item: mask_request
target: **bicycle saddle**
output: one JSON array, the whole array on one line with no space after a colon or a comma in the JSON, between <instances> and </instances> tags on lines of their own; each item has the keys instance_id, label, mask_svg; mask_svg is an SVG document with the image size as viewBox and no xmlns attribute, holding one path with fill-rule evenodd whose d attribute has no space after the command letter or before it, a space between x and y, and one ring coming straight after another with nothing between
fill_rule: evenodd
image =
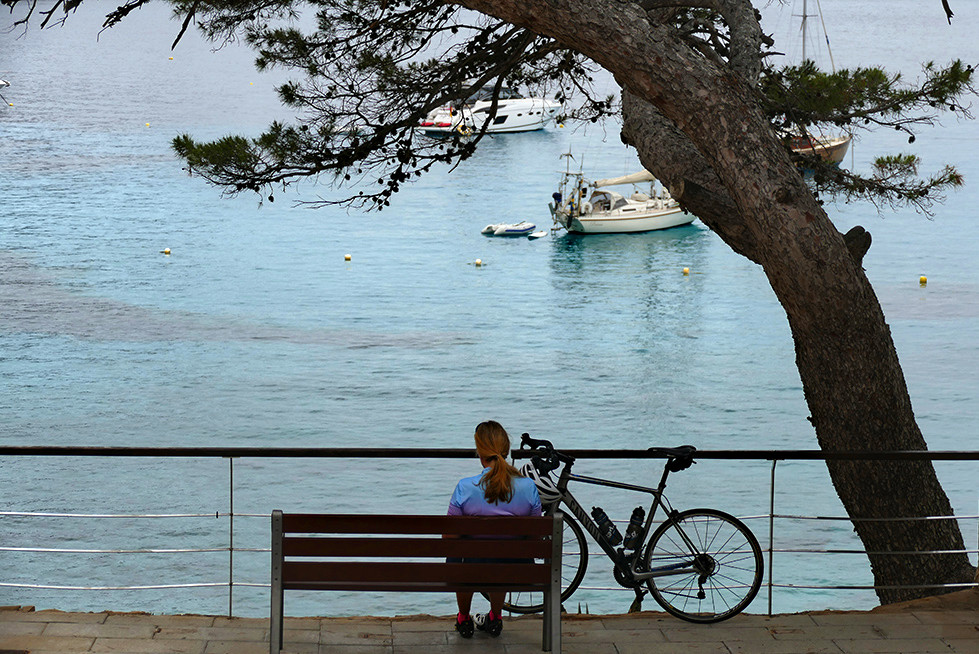
<instances>
[{"instance_id":1,"label":"bicycle saddle","mask_svg":"<svg viewBox=\"0 0 979 654\"><path fill-rule=\"evenodd\" d=\"M662 447L651 447L647 451L665 456L668 460L666 466L670 472L678 472L686 469L696 463L694 460L695 447L690 445L684 445L677 447L670 448Z\"/></svg>"}]
</instances>

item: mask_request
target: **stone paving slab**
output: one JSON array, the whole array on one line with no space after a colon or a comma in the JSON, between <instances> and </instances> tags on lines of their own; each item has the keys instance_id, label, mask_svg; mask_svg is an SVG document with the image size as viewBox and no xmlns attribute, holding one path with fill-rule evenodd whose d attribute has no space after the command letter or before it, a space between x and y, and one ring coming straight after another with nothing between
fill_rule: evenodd
<instances>
[{"instance_id":1,"label":"stone paving slab","mask_svg":"<svg viewBox=\"0 0 979 654\"><path fill-rule=\"evenodd\" d=\"M742 615L715 625L692 625L656 611L625 615L566 615L562 620L563 654L830 654L979 654L979 609L956 607L917 609L858 612L816 612L778 616ZM154 615L142 613L34 611L29 607L0 607L0 654L80 654L84 653L263 654L268 651L268 623L267 619L190 615ZM401 617L287 618L285 622L285 651L294 654L534 654L541 651L541 616L506 617L503 636L495 639L479 632L470 641L459 638L452 628L452 617L422 615Z\"/></svg>"}]
</instances>

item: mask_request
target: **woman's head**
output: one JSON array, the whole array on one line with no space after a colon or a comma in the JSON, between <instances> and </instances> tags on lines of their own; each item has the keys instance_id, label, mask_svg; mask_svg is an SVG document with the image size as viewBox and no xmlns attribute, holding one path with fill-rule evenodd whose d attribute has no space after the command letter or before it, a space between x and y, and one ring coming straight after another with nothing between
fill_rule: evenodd
<instances>
[{"instance_id":1,"label":"woman's head","mask_svg":"<svg viewBox=\"0 0 979 654\"><path fill-rule=\"evenodd\" d=\"M500 501L509 502L513 495L512 479L520 473L512 466L506 460L510 450L509 436L503 427L496 421L486 421L479 424L476 428L474 436L477 453L481 460L489 469L483 476L480 483L487 501L493 503Z\"/></svg>"},{"instance_id":2,"label":"woman's head","mask_svg":"<svg viewBox=\"0 0 979 654\"><path fill-rule=\"evenodd\" d=\"M509 436L500 423L490 420L480 423L476 428L474 436L477 453L480 458L490 464L496 457L505 460L509 453L510 447Z\"/></svg>"}]
</instances>

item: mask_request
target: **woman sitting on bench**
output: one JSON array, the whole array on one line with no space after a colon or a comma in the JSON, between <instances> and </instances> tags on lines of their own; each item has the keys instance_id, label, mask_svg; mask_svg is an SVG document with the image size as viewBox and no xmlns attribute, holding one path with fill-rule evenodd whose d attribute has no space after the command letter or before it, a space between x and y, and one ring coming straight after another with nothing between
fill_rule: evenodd
<instances>
[{"instance_id":1,"label":"woman sitting on bench","mask_svg":"<svg viewBox=\"0 0 979 654\"><path fill-rule=\"evenodd\" d=\"M518 470L507 462L510 446L508 434L497 421L485 421L477 426L474 435L476 450L484 469L480 474L459 480L449 504L448 515L511 516L541 516L541 502L536 486L531 479L521 476ZM488 615L475 615L475 627L495 637L502 632L502 608L506 593L489 593L491 608ZM458 611L455 628L463 638L471 638L474 632L474 619L470 614L473 592L457 592ZM466 562L483 562L470 559ZM496 562L495 558L484 562Z\"/></svg>"}]
</instances>

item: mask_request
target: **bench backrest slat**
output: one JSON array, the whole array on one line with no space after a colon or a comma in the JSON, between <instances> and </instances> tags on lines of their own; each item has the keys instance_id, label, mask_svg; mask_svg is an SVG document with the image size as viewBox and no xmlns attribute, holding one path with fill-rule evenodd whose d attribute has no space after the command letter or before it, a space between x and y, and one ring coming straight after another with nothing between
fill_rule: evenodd
<instances>
[{"instance_id":1,"label":"bench backrest slat","mask_svg":"<svg viewBox=\"0 0 979 654\"><path fill-rule=\"evenodd\" d=\"M550 527L546 520L530 517L425 516L391 515L326 514L283 514L282 528L284 534L309 533L321 534L336 533L391 534L431 534L476 535L487 533L502 535L525 535L551 536Z\"/></svg>"},{"instance_id":2,"label":"bench backrest slat","mask_svg":"<svg viewBox=\"0 0 979 654\"><path fill-rule=\"evenodd\" d=\"M283 556L288 557L426 557L430 558L447 557L522 558L549 558L551 554L551 544L549 539L522 540L439 538L421 538L359 537L351 538L329 537L283 537Z\"/></svg>"}]
</instances>

